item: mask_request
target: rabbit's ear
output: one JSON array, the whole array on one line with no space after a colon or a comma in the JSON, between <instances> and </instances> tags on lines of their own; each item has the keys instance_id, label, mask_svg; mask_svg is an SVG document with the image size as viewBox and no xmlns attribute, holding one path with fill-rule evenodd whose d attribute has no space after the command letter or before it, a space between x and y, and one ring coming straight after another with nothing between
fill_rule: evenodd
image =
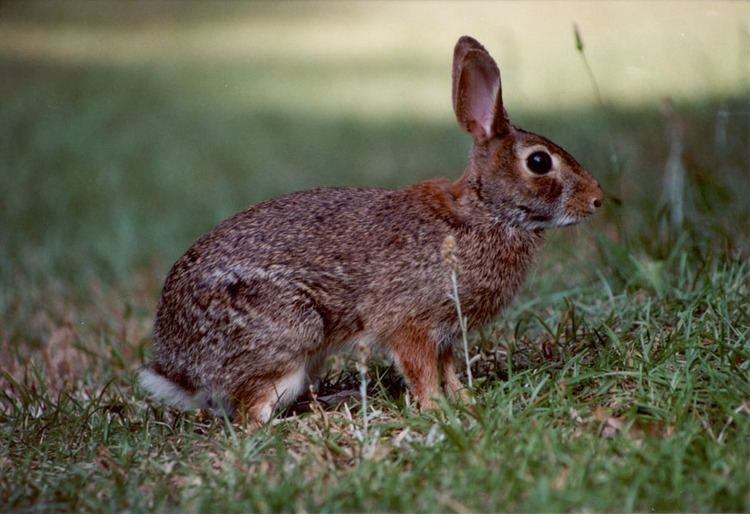
<instances>
[{"instance_id":1,"label":"rabbit's ear","mask_svg":"<svg viewBox=\"0 0 750 514\"><path fill-rule=\"evenodd\" d=\"M453 105L456 116L461 126L479 142L485 141L494 135L503 133L508 127L509 123L502 104L500 73L496 63L483 47L474 39L464 36L458 42L454 52L453 75Z\"/></svg>"},{"instance_id":2,"label":"rabbit's ear","mask_svg":"<svg viewBox=\"0 0 750 514\"><path fill-rule=\"evenodd\" d=\"M461 74L463 61L467 53L471 50L478 50L486 52L486 49L476 40L469 36L462 36L457 42L454 49L452 76L452 98L454 110L457 111L458 85Z\"/></svg>"}]
</instances>

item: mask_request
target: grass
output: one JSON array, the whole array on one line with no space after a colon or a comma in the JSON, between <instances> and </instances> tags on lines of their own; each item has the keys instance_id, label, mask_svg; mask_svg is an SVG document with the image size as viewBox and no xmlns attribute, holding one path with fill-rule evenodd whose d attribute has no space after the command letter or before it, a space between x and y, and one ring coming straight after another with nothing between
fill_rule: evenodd
<instances>
[{"instance_id":1,"label":"grass","mask_svg":"<svg viewBox=\"0 0 750 514\"><path fill-rule=\"evenodd\" d=\"M178 13L168 4L110 5L10 3L0 7L0 333L0 506L2 511L371 511L750 511L750 211L747 144L748 139L747 54L737 23L748 23L745 4L658 4L641 22L643 5L552 4L558 15L539 18L539 4L474 5L468 13L451 4L223 5L215 9L190 4ZM569 149L600 179L609 195L602 213L589 225L551 232L524 290L497 322L470 336L476 404L471 408L446 404L440 412L419 413L391 365L373 355L367 373L367 424L358 399L332 406L332 395L357 391L362 380L356 363L338 359L312 401L299 403L259 430L194 413L176 413L146 400L134 384L134 371L150 353L152 317L165 271L195 238L229 214L267 197L319 185L401 186L432 175L458 176L469 144L450 118L447 68L452 42L460 32L476 33L500 59L508 108L517 125L545 134ZM668 129L659 110L661 96L670 93L684 125L685 221L671 227L663 177L670 153ZM606 106L598 109L573 40L572 21L578 21ZM612 169L610 139L619 157L619 169ZM607 37L619 26L622 38Z\"/></svg>"}]
</instances>

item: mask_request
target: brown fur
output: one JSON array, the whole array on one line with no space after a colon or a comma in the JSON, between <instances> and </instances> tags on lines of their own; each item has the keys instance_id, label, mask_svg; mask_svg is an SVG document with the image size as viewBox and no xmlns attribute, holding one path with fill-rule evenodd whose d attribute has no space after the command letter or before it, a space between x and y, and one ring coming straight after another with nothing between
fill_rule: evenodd
<instances>
[{"instance_id":1,"label":"brown fur","mask_svg":"<svg viewBox=\"0 0 750 514\"><path fill-rule=\"evenodd\" d=\"M445 179L430 180L399 190L356 188L313 189L266 201L227 219L197 241L174 265L165 282L155 321L155 358L150 370L191 394L202 393L210 406L245 410L253 419L264 421L277 403L287 403L300 391L295 376L314 381L327 355L360 338L389 349L422 406L431 406L441 387L453 398L460 396L462 387L454 369L453 342L461 335L455 307L450 298L450 270L441 257L441 245L448 235L455 237L460 301L470 329L489 322L509 303L520 285L546 227L577 222L592 214L603 197L598 185L569 154L544 138L509 125L503 105L497 67L482 45L464 36L456 45L453 78L453 101L459 123L474 137L475 145L463 176L455 183ZM546 149L558 163L552 172L538 177L525 168L523 153L534 147ZM285 377L295 384L284 398Z\"/></svg>"}]
</instances>

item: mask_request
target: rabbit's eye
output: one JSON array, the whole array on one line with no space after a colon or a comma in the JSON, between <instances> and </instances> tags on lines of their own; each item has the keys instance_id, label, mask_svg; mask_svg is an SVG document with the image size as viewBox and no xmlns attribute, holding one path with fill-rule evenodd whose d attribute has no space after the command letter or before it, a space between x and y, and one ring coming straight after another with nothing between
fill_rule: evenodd
<instances>
[{"instance_id":1,"label":"rabbit's eye","mask_svg":"<svg viewBox=\"0 0 750 514\"><path fill-rule=\"evenodd\" d=\"M536 151L527 158L527 166L533 173L542 174L549 172L552 166L552 160L549 154L543 151Z\"/></svg>"}]
</instances>

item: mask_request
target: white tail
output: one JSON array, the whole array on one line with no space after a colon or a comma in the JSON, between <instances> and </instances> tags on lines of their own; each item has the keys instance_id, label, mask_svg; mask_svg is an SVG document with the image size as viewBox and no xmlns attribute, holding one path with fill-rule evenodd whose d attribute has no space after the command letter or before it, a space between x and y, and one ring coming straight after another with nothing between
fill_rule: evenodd
<instances>
[{"instance_id":1,"label":"white tail","mask_svg":"<svg viewBox=\"0 0 750 514\"><path fill-rule=\"evenodd\" d=\"M153 397L181 410L205 409L215 416L232 416L233 412L231 406L222 395L211 395L203 391L193 393L185 389L166 377L148 367L142 367L139 372L139 385Z\"/></svg>"},{"instance_id":2,"label":"white tail","mask_svg":"<svg viewBox=\"0 0 750 514\"><path fill-rule=\"evenodd\" d=\"M148 367L140 368L139 375L139 382L140 386L154 397L182 410L188 410L203 406L198 396L189 392L162 375L157 373Z\"/></svg>"}]
</instances>

